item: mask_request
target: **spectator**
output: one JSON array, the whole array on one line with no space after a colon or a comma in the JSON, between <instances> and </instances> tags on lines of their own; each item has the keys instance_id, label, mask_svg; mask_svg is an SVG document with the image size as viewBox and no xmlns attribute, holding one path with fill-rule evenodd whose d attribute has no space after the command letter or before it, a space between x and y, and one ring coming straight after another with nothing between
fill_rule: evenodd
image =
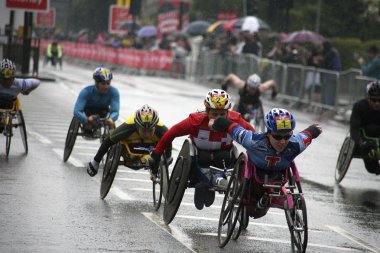
<instances>
[{"instance_id":1,"label":"spectator","mask_svg":"<svg viewBox=\"0 0 380 253\"><path fill-rule=\"evenodd\" d=\"M375 78L379 80L380 78L380 58L378 55L378 50L377 46L370 46L367 51L368 55L368 61L366 64L362 56L358 58L358 62L360 65L363 75L370 77Z\"/></svg>"},{"instance_id":2,"label":"spectator","mask_svg":"<svg viewBox=\"0 0 380 253\"><path fill-rule=\"evenodd\" d=\"M166 33L163 33L162 35L162 39L159 44L159 49L164 50L170 50L171 48L170 46L170 42L168 38Z\"/></svg>"},{"instance_id":3,"label":"spectator","mask_svg":"<svg viewBox=\"0 0 380 253\"><path fill-rule=\"evenodd\" d=\"M321 90L321 97L322 103L327 105L334 106L335 104L337 84L338 81L336 73L322 73L321 78L322 85ZM324 41L322 47L323 45L323 57L322 68L333 71L341 72L341 64L339 52L333 47L329 41Z\"/></svg>"},{"instance_id":4,"label":"spectator","mask_svg":"<svg viewBox=\"0 0 380 253\"><path fill-rule=\"evenodd\" d=\"M247 32L245 33L244 34L244 39L245 43L242 49L242 53L245 54L253 54L257 56L258 56L260 48L259 47L253 35Z\"/></svg>"}]
</instances>

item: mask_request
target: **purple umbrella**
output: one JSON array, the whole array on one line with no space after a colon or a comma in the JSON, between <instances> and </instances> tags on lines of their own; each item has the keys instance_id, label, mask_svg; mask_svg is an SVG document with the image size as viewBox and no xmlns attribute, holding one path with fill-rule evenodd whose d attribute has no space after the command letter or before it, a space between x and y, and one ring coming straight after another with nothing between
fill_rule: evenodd
<instances>
[{"instance_id":1,"label":"purple umbrella","mask_svg":"<svg viewBox=\"0 0 380 253\"><path fill-rule=\"evenodd\" d=\"M320 43L321 43L326 40L325 39L324 37L316 33L315 33L311 31L304 30L300 31L296 31L288 35L283 41L283 42L288 43L306 43L308 42L317 44Z\"/></svg>"},{"instance_id":2,"label":"purple umbrella","mask_svg":"<svg viewBox=\"0 0 380 253\"><path fill-rule=\"evenodd\" d=\"M157 36L157 28L154 26L145 26L141 28L138 32L138 36L141 37L150 37Z\"/></svg>"}]
</instances>

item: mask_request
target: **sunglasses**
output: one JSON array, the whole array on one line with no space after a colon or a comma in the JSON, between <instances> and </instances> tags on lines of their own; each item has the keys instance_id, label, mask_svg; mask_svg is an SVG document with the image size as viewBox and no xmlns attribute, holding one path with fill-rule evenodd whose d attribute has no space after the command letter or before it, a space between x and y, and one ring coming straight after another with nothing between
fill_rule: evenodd
<instances>
[{"instance_id":1,"label":"sunglasses","mask_svg":"<svg viewBox=\"0 0 380 253\"><path fill-rule=\"evenodd\" d=\"M290 139L292 135L291 134L287 135L275 135L271 134L271 135L275 140L279 141L283 139L285 140L289 140Z\"/></svg>"},{"instance_id":2,"label":"sunglasses","mask_svg":"<svg viewBox=\"0 0 380 253\"><path fill-rule=\"evenodd\" d=\"M370 99L373 103L377 103L376 102L380 103L380 98L370 98Z\"/></svg>"}]
</instances>

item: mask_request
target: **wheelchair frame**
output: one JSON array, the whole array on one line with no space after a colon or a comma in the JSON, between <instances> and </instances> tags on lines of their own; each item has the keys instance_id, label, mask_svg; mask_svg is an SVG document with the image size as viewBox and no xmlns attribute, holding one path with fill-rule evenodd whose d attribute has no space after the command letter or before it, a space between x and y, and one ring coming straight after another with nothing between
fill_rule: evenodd
<instances>
[{"instance_id":1,"label":"wheelchair frame","mask_svg":"<svg viewBox=\"0 0 380 253\"><path fill-rule=\"evenodd\" d=\"M127 141L123 140L116 144L111 147L107 154L106 162L105 163L102 178L100 190L100 196L103 200L107 195L111 187L113 182L119 165L124 165L124 166L134 170L145 169L149 169L149 166L145 164L142 164L139 158L146 154L133 153L130 149ZM159 210L162 200L162 196L166 197L167 187L169 179L168 178L168 163L165 155L163 155L161 161L159 165L158 172L152 183L153 193L153 203L155 210Z\"/></svg>"},{"instance_id":2,"label":"wheelchair frame","mask_svg":"<svg viewBox=\"0 0 380 253\"><path fill-rule=\"evenodd\" d=\"M73 117L70 124L67 135L65 143L64 151L63 156L63 161L66 162L69 158L71 154L74 147L77 136L86 136L83 132L83 124L78 121L75 117ZM110 128L109 124L105 123L107 118L100 118L99 121L98 130L99 128L101 129L101 133L100 137L93 137L93 139L100 139L100 143L102 143L109 134L111 128ZM81 129L81 131L78 130Z\"/></svg>"},{"instance_id":3,"label":"wheelchair frame","mask_svg":"<svg viewBox=\"0 0 380 253\"><path fill-rule=\"evenodd\" d=\"M356 152L358 148L354 141L351 137L349 131L345 138L341 148L339 154L335 170L335 179L336 183L340 183L342 181L346 174L353 158L358 158L362 159L367 158L371 158L367 155L360 154ZM374 159L380 160L380 138L372 137L367 136L364 129L360 129L362 135L365 139L374 143L376 147L374 151Z\"/></svg>"},{"instance_id":4,"label":"wheelchair frame","mask_svg":"<svg viewBox=\"0 0 380 253\"><path fill-rule=\"evenodd\" d=\"M234 173L229 182L228 187L223 202L220 214L218 226L218 244L221 248L225 246L231 238L237 240L242 230L248 226L249 216L248 209L250 208L257 212L263 211L257 218L264 216L269 208L279 208L284 210L288 226L291 236L291 246L295 252L305 252L307 247L308 235L307 215L306 204L303 195L297 168L293 161L290 167L285 170L285 179L281 181L269 181L268 174L265 174L265 180L258 179L255 166L250 163L246 154L241 154L239 157L234 169ZM267 197L270 203L264 211L257 209L258 196L255 196L254 187L259 187ZM238 227L235 228L238 223Z\"/></svg>"},{"instance_id":5,"label":"wheelchair frame","mask_svg":"<svg viewBox=\"0 0 380 253\"><path fill-rule=\"evenodd\" d=\"M8 157L10 151L11 141L13 134L13 128L17 128L19 127L22 140L24 148L26 154L28 153L28 149L27 136L25 121L23 115L20 101L17 96L15 99L11 99L1 107L6 107L0 109L1 119L0 123L4 128L3 133L6 137L6 156ZM17 119L17 123L13 122Z\"/></svg>"}]
</instances>

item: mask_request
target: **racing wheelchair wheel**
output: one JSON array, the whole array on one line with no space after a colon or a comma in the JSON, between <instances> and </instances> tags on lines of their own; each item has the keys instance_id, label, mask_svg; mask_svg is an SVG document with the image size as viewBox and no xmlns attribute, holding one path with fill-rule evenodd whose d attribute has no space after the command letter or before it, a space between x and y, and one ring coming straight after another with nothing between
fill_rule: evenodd
<instances>
[{"instance_id":1,"label":"racing wheelchair wheel","mask_svg":"<svg viewBox=\"0 0 380 253\"><path fill-rule=\"evenodd\" d=\"M13 135L12 122L12 116L5 116L8 118L4 121L6 122L4 129L4 132L6 136L6 156L8 157L10 151L11 141Z\"/></svg>"},{"instance_id":2,"label":"racing wheelchair wheel","mask_svg":"<svg viewBox=\"0 0 380 253\"><path fill-rule=\"evenodd\" d=\"M19 127L22 140L24 148L26 155L28 152L28 148L27 135L26 126L22 111L18 111L17 114L18 123L18 127Z\"/></svg>"},{"instance_id":3,"label":"racing wheelchair wheel","mask_svg":"<svg viewBox=\"0 0 380 253\"><path fill-rule=\"evenodd\" d=\"M265 130L265 125L264 116L263 106L261 105L258 110L258 112L255 121L254 127L257 132L264 132Z\"/></svg>"},{"instance_id":4,"label":"racing wheelchair wheel","mask_svg":"<svg viewBox=\"0 0 380 253\"><path fill-rule=\"evenodd\" d=\"M153 182L153 204L156 211L160 208L163 194L166 199L167 187L169 179L168 178L168 167L167 160L165 155L163 155L163 158L160 163L158 170L157 176Z\"/></svg>"},{"instance_id":5,"label":"racing wheelchair wheel","mask_svg":"<svg viewBox=\"0 0 380 253\"><path fill-rule=\"evenodd\" d=\"M80 124L80 123L76 118L75 120L74 116L70 124L67 135L65 143L64 153L63 156L63 161L66 162L69 158L75 143L77 137Z\"/></svg>"},{"instance_id":6,"label":"racing wheelchair wheel","mask_svg":"<svg viewBox=\"0 0 380 253\"><path fill-rule=\"evenodd\" d=\"M178 210L182 200L185 190L187 187L190 173L191 169L191 160L190 151L191 145L189 140L185 140L182 147L172 171L169 182L166 196L164 209L163 216L166 225L170 224L174 218Z\"/></svg>"},{"instance_id":7,"label":"racing wheelchair wheel","mask_svg":"<svg viewBox=\"0 0 380 253\"><path fill-rule=\"evenodd\" d=\"M335 171L335 179L337 183L340 183L343 179L347 172L351 162L353 156L355 144L354 140L349 136L347 136L344 141L343 143L339 154L337 163Z\"/></svg>"},{"instance_id":8,"label":"racing wheelchair wheel","mask_svg":"<svg viewBox=\"0 0 380 253\"><path fill-rule=\"evenodd\" d=\"M307 251L306 250L308 239L308 228L307 215L306 204L304 198L301 194L293 194L293 208L289 208L287 200L284 202L284 206L285 214L288 226L291 236L291 245L294 253L295 252L303 253Z\"/></svg>"},{"instance_id":9,"label":"racing wheelchair wheel","mask_svg":"<svg viewBox=\"0 0 380 253\"><path fill-rule=\"evenodd\" d=\"M115 177L120 160L122 147L119 141L118 143L112 146L108 152L107 155L106 161L104 166L101 184L100 191L100 195L101 199L104 199L107 195L111 187Z\"/></svg>"},{"instance_id":10,"label":"racing wheelchair wheel","mask_svg":"<svg viewBox=\"0 0 380 253\"><path fill-rule=\"evenodd\" d=\"M232 235L233 235L233 238L238 238L241 231L241 225L242 221L240 212L243 206L242 199L245 191L246 185L246 180L242 178L242 169L245 165L246 159L244 154L240 154L240 155L235 164L233 174L230 179L228 185L223 201L219 219L218 230L218 246L221 248L225 246L229 241ZM233 234L235 227L240 218L239 227L237 231Z\"/></svg>"}]
</instances>

